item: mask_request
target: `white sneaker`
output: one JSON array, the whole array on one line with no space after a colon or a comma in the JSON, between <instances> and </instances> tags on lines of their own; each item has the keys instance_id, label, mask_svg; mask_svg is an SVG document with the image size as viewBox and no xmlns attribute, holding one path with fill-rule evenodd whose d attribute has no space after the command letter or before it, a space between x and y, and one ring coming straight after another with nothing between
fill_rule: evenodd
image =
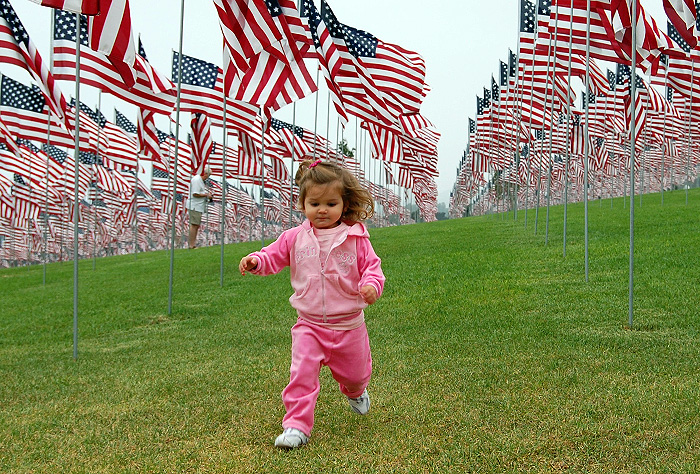
<instances>
[{"instance_id":1,"label":"white sneaker","mask_svg":"<svg viewBox=\"0 0 700 474\"><path fill-rule=\"evenodd\" d=\"M276 447L290 449L298 448L306 444L309 438L304 433L297 429L293 428L286 428L276 439L274 444Z\"/></svg>"},{"instance_id":2,"label":"white sneaker","mask_svg":"<svg viewBox=\"0 0 700 474\"><path fill-rule=\"evenodd\" d=\"M356 414L364 415L368 413L370 406L370 397L366 388L363 393L357 398L352 398L348 397L348 401L351 408Z\"/></svg>"}]
</instances>

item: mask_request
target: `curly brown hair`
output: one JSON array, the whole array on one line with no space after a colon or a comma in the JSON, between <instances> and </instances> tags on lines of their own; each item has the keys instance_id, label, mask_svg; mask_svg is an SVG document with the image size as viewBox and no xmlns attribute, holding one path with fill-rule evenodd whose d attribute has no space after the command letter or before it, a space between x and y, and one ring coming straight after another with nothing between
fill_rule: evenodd
<instances>
[{"instance_id":1,"label":"curly brown hair","mask_svg":"<svg viewBox=\"0 0 700 474\"><path fill-rule=\"evenodd\" d=\"M305 160L300 165L295 176L295 181L300 190L298 201L298 209L303 211L305 199L310 186L327 184L337 182L340 186L344 209L341 219L348 222L359 222L372 217L374 213L374 201L369 191L362 186L354 175L344 168L332 162L324 162L320 160Z\"/></svg>"}]
</instances>

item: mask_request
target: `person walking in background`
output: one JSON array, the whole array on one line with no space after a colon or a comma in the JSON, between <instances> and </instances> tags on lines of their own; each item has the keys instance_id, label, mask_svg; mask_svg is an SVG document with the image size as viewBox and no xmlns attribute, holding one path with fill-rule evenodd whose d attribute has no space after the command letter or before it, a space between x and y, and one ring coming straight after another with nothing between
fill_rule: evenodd
<instances>
[{"instance_id":1,"label":"person walking in background","mask_svg":"<svg viewBox=\"0 0 700 474\"><path fill-rule=\"evenodd\" d=\"M307 160L301 164L295 178L300 190L298 205L307 218L301 225L283 232L275 242L242 258L239 264L241 274L248 272L259 275L276 274L289 265L294 294L290 298L291 305L297 310L298 318L291 331L292 347L290 381L281 394L286 411L282 422L283 432L275 439L275 446L282 448L299 448L307 443L314 424L314 411L320 388L319 376L322 365L328 366L353 411L362 415L368 413L370 401L367 389L372 371L372 362L368 335L363 310L381 296L385 281L380 260L370 243L367 227L361 222L374 214L373 199L350 172L333 163Z\"/></svg>"},{"instance_id":2,"label":"person walking in background","mask_svg":"<svg viewBox=\"0 0 700 474\"><path fill-rule=\"evenodd\" d=\"M190 249L196 248L197 237L201 223L202 215L206 210L208 200L212 198L212 194L205 185L205 181L211 174L211 169L207 166L200 175L193 175L190 183L189 196L187 206L189 213L189 228L188 243Z\"/></svg>"}]
</instances>

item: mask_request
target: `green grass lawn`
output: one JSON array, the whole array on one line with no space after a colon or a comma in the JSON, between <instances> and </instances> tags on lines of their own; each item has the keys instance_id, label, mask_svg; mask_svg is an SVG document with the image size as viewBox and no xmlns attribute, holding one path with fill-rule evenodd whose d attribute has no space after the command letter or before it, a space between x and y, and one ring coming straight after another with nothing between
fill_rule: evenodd
<instances>
[{"instance_id":1,"label":"green grass lawn","mask_svg":"<svg viewBox=\"0 0 700 474\"><path fill-rule=\"evenodd\" d=\"M376 472L530 472L687 473L700 471L700 283L700 191L692 190L686 207L684 190L666 194L663 207L659 195L647 195L635 207L634 325L628 328L629 208L620 200L589 203L590 278L585 282L583 204L569 205L566 253L563 257L563 207L552 207L548 245L544 245L545 209L539 212L538 235L534 234L534 211L520 213L436 222L371 231L373 244L382 261L387 280L384 296L366 312L374 360L370 415L354 416L327 370L323 371L315 428L308 447L288 453L272 447L284 413L280 393L288 380L291 326L296 318L286 299L291 292L288 271L271 277L239 276L236 266L241 256L259 247L259 242L227 245L224 288L219 283L219 247L176 251L173 313L167 315L169 254L162 252L107 258L79 263L79 358L73 361L73 263L48 265L46 286L42 285L42 266L0 270L0 473L244 472L347 473Z\"/></svg>"}]
</instances>

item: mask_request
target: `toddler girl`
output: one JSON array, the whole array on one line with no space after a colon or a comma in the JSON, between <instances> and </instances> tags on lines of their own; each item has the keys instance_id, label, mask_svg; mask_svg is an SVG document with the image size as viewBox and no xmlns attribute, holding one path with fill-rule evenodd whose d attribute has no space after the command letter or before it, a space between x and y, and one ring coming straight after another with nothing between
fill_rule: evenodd
<instances>
[{"instance_id":1,"label":"toddler girl","mask_svg":"<svg viewBox=\"0 0 700 474\"><path fill-rule=\"evenodd\" d=\"M298 318L292 329L292 355L289 385L281 392L286 411L282 425L284 430L275 441L275 446L282 448L297 448L307 443L314 424L314 410L320 389L319 377L321 366L328 366L342 393L346 396L353 411L363 415L368 412L370 403L367 387L372 372L372 362L363 309L377 300L382 292L385 279L381 269L381 262L371 246L367 229L360 221L372 217L374 210L373 199L350 172L333 163L307 160L301 164L295 178L300 190L298 205L307 218L301 225L283 232L275 242L241 259L239 269L243 276L246 271L260 275L276 274L289 265L294 293L290 298L291 305L297 310Z\"/></svg>"}]
</instances>

